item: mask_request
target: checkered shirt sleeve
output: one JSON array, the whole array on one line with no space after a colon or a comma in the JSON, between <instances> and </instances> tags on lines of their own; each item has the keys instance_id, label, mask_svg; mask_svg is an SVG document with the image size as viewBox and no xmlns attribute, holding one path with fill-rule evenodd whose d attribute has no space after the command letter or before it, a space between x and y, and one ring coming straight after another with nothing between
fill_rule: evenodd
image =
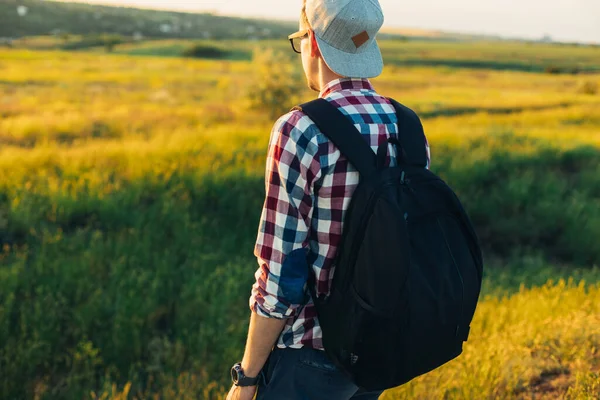
<instances>
[{"instance_id":1,"label":"checkered shirt sleeve","mask_svg":"<svg viewBox=\"0 0 600 400\"><path fill-rule=\"evenodd\" d=\"M318 156L319 146L316 127L312 124L309 118L299 111L294 111L279 119L272 130L267 157L265 180L266 197L259 225L259 230L254 254L257 258L259 267L255 275L256 282L253 286L250 301L250 308L259 315L270 318L287 319L294 317L299 309L306 303L306 283L308 279L309 267L307 260L309 244L309 231L315 202L314 183L322 176Z\"/></svg>"}]
</instances>

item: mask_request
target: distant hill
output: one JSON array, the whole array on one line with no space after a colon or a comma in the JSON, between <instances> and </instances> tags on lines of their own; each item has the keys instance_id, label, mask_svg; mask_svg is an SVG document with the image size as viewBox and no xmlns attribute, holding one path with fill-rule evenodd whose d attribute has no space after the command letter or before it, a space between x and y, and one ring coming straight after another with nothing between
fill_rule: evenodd
<instances>
[{"instance_id":1,"label":"distant hill","mask_svg":"<svg viewBox=\"0 0 600 400\"><path fill-rule=\"evenodd\" d=\"M221 16L209 13L195 13L96 5L68 2L61 0L0 0L0 46L8 38L15 39L28 36L57 35L67 34L81 36L105 34L119 35L133 39L247 39L251 40L270 39L280 39L297 29L297 23L292 21L279 21ZM456 33L422 29L384 28L379 35L379 39L399 39L429 41L501 41L507 39L496 36ZM552 41L549 37L543 41Z\"/></svg>"},{"instance_id":2,"label":"distant hill","mask_svg":"<svg viewBox=\"0 0 600 400\"><path fill-rule=\"evenodd\" d=\"M142 38L229 39L258 39L279 38L292 32L296 27L295 23L227 17L204 13L187 13L82 4L35 0L0 0L0 37L16 38L26 36L43 35L65 33L77 35L84 35L106 33Z\"/></svg>"},{"instance_id":3,"label":"distant hill","mask_svg":"<svg viewBox=\"0 0 600 400\"><path fill-rule=\"evenodd\" d=\"M14 38L54 34L89 35L106 33L139 38L168 39L279 39L286 36L297 28L297 22L248 19L221 16L208 13L192 13L96 5L58 1L28 0L0 0L0 38ZM450 34L445 32L416 29L406 29L384 28L378 38L385 39L401 37L418 40L453 41L491 39L496 38L473 35Z\"/></svg>"}]
</instances>

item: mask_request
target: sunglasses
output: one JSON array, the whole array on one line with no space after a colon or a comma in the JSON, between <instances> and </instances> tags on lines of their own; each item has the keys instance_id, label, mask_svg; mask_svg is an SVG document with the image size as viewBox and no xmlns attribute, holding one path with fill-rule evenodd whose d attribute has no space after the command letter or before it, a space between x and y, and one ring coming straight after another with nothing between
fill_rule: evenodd
<instances>
[{"instance_id":1,"label":"sunglasses","mask_svg":"<svg viewBox=\"0 0 600 400\"><path fill-rule=\"evenodd\" d=\"M295 33L289 36L288 38L290 41L292 48L296 53L301 54L301 41L309 37L309 33L310 31L311 30L307 29Z\"/></svg>"}]
</instances>

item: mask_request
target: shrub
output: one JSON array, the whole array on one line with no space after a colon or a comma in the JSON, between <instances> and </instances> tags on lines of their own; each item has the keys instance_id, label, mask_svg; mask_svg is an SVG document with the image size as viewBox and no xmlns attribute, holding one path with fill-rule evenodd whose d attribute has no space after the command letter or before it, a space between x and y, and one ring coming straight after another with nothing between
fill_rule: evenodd
<instances>
[{"instance_id":1,"label":"shrub","mask_svg":"<svg viewBox=\"0 0 600 400\"><path fill-rule=\"evenodd\" d=\"M59 34L60 39L64 42L62 43L69 43L71 39L71 35L67 32L64 32Z\"/></svg>"},{"instance_id":2,"label":"shrub","mask_svg":"<svg viewBox=\"0 0 600 400\"><path fill-rule=\"evenodd\" d=\"M230 53L222 48L208 44L199 43L191 46L184 50L182 54L185 57L199 58L214 59L223 59L228 57Z\"/></svg>"},{"instance_id":3,"label":"shrub","mask_svg":"<svg viewBox=\"0 0 600 400\"><path fill-rule=\"evenodd\" d=\"M581 93L589 95L595 95L599 93L600 91L600 86L597 82L593 81L585 81L580 89Z\"/></svg>"},{"instance_id":4,"label":"shrub","mask_svg":"<svg viewBox=\"0 0 600 400\"><path fill-rule=\"evenodd\" d=\"M545 73L550 74L559 74L563 73L563 71L560 67L554 66L547 66L545 69Z\"/></svg>"},{"instance_id":5,"label":"shrub","mask_svg":"<svg viewBox=\"0 0 600 400\"><path fill-rule=\"evenodd\" d=\"M256 49L253 54L252 67L254 74L251 84L246 95L248 105L251 109L264 111L272 120L286 113L292 106L298 102L299 95L304 89L304 78L300 72L299 67L292 63L283 55L279 52L269 49Z\"/></svg>"},{"instance_id":6,"label":"shrub","mask_svg":"<svg viewBox=\"0 0 600 400\"><path fill-rule=\"evenodd\" d=\"M112 52L115 46L119 44L125 43L126 41L123 37L119 35L109 34L103 34L99 35L91 35L83 37L80 41L72 41L66 42L62 45L62 49L67 50L78 50L87 49L95 47L104 47L107 52Z\"/></svg>"},{"instance_id":7,"label":"shrub","mask_svg":"<svg viewBox=\"0 0 600 400\"><path fill-rule=\"evenodd\" d=\"M119 35L102 35L101 38L102 43L103 41L103 45L105 48L106 52L111 52L113 51L115 46L124 42L125 40Z\"/></svg>"}]
</instances>

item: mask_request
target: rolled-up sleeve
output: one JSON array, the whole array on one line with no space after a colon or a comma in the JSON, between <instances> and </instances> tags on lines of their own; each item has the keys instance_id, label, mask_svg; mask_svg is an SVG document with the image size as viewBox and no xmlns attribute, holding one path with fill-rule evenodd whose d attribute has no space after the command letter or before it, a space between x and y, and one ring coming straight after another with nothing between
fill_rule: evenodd
<instances>
[{"instance_id":1,"label":"rolled-up sleeve","mask_svg":"<svg viewBox=\"0 0 600 400\"><path fill-rule=\"evenodd\" d=\"M257 258L259 266L255 275L256 281L252 288L250 300L250 308L259 315L270 318L283 319L293 318L306 299L306 284L309 274L307 259L311 221L315 202L314 183L321 177L316 129L308 117L299 111L293 111L277 121L271 133L268 152L265 179L266 196L260 220L254 253Z\"/></svg>"}]
</instances>

